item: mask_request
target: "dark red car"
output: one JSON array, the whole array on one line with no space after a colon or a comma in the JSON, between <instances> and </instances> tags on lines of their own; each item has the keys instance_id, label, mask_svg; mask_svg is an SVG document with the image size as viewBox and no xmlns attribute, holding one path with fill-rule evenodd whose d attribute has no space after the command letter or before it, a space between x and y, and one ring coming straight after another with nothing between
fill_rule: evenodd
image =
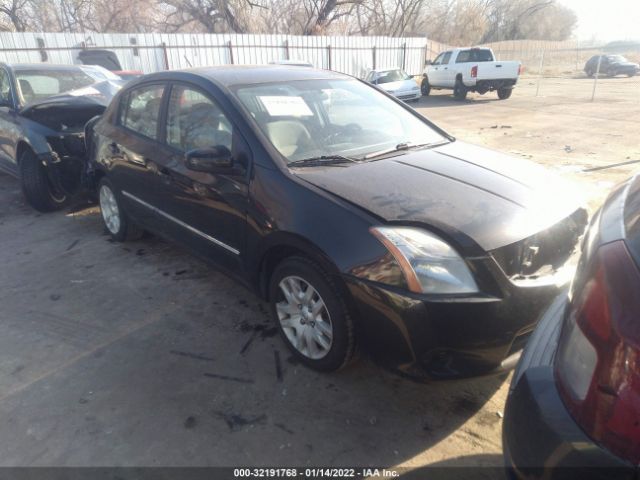
<instances>
[{"instance_id":1,"label":"dark red car","mask_svg":"<svg viewBox=\"0 0 640 480\"><path fill-rule=\"evenodd\" d=\"M527 346L514 376L506 408L503 434L505 455L511 478L560 478L601 479L622 478L637 479L640 454L640 175L615 189L592 222L583 244L583 252L570 293L557 299L542 318Z\"/></svg>"}]
</instances>

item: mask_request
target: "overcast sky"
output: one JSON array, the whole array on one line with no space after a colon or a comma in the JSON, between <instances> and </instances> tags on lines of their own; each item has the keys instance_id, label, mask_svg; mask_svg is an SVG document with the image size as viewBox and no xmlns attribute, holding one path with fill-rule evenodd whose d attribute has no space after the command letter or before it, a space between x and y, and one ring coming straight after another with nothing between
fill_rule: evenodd
<instances>
[{"instance_id":1,"label":"overcast sky","mask_svg":"<svg viewBox=\"0 0 640 480\"><path fill-rule=\"evenodd\" d=\"M578 23L575 34L578 39L588 40L595 36L602 41L623 40L627 39L640 40L640 0L559 0L559 2L571 8L577 13Z\"/></svg>"}]
</instances>

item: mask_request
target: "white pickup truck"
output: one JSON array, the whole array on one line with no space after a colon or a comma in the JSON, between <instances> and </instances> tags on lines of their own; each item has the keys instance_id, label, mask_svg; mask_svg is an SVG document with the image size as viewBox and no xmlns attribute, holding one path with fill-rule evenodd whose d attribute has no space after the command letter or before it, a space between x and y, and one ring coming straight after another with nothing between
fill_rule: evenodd
<instances>
[{"instance_id":1,"label":"white pickup truck","mask_svg":"<svg viewBox=\"0 0 640 480\"><path fill-rule=\"evenodd\" d=\"M425 67L421 84L422 95L429 95L431 89L452 89L455 98L461 100L465 99L469 90L481 94L495 90L501 100L509 98L521 72L521 63L517 61L496 61L492 50L488 48L460 48L443 52L432 62L427 61Z\"/></svg>"}]
</instances>

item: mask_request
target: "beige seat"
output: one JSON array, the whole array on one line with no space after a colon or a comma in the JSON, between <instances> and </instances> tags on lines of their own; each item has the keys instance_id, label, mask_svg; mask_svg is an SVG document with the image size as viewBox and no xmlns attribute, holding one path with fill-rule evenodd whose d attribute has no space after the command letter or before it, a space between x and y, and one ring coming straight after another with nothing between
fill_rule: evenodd
<instances>
[{"instance_id":1,"label":"beige seat","mask_svg":"<svg viewBox=\"0 0 640 480\"><path fill-rule=\"evenodd\" d=\"M267 134L269 138L274 145L284 156L289 157L301 149L305 149L309 148L311 141L311 136L305 126L299 122L288 120L280 120L267 123Z\"/></svg>"}]
</instances>

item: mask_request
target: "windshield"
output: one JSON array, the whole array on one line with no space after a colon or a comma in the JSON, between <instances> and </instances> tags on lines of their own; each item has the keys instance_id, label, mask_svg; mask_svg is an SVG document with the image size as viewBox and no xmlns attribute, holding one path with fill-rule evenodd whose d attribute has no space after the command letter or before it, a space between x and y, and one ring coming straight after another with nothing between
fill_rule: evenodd
<instances>
[{"instance_id":1,"label":"windshield","mask_svg":"<svg viewBox=\"0 0 640 480\"><path fill-rule=\"evenodd\" d=\"M384 71L378 73L376 79L376 83L379 84L387 83L412 79L407 73L402 70L398 70Z\"/></svg>"},{"instance_id":2,"label":"windshield","mask_svg":"<svg viewBox=\"0 0 640 480\"><path fill-rule=\"evenodd\" d=\"M64 69L66 70L19 70L15 73L22 99L26 103L61 93L85 87L97 82L94 78L80 70Z\"/></svg>"},{"instance_id":3,"label":"windshield","mask_svg":"<svg viewBox=\"0 0 640 480\"><path fill-rule=\"evenodd\" d=\"M339 155L360 159L370 154L395 147L400 144L417 145L440 143L446 139L423 121L373 87L355 80L303 80L268 84L240 86L235 89L235 94L252 115L263 132L275 147L289 162L323 156Z\"/></svg>"}]
</instances>

